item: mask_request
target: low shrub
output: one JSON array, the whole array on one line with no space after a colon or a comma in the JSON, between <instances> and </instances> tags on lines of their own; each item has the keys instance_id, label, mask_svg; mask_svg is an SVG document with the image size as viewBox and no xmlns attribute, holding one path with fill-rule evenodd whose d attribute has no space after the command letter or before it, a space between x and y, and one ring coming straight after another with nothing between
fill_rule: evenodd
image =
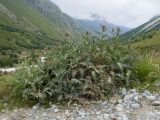
<instances>
[{"instance_id":1,"label":"low shrub","mask_svg":"<svg viewBox=\"0 0 160 120\"><path fill-rule=\"evenodd\" d=\"M14 65L14 61L12 60L13 59L8 56L0 56L0 67L12 67Z\"/></svg>"},{"instance_id":2,"label":"low shrub","mask_svg":"<svg viewBox=\"0 0 160 120\"><path fill-rule=\"evenodd\" d=\"M131 51L126 48L122 47L122 45L117 41L117 37L112 38L108 37L106 38L104 26L102 26L102 33L99 38L99 36L95 36L93 42L93 37L88 33L83 34L83 43L79 45L74 43L69 43L67 42L62 45L57 46L52 50L47 53L47 58L45 63L39 62L37 66L29 65L27 61L21 65L19 69L14 76L12 83L13 90L12 92L14 97L20 97L27 100L36 101L42 103L49 100L53 102L73 102L78 101L82 98L83 99L102 100L107 98L117 92L119 88L125 86L129 86L132 78L132 72L131 63L134 57L131 53Z\"/></svg>"}]
</instances>

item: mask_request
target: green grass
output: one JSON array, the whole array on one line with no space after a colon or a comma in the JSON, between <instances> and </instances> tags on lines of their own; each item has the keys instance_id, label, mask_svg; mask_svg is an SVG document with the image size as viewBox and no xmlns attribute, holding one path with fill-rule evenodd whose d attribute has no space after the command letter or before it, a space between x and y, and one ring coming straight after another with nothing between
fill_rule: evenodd
<instances>
[{"instance_id":1,"label":"green grass","mask_svg":"<svg viewBox=\"0 0 160 120\"><path fill-rule=\"evenodd\" d=\"M152 38L147 38L143 40L138 41L131 44L132 47L137 48L147 48L152 50L156 50L160 51L160 31L157 31Z\"/></svg>"},{"instance_id":2,"label":"green grass","mask_svg":"<svg viewBox=\"0 0 160 120\"><path fill-rule=\"evenodd\" d=\"M28 0L1 0L0 3L1 4L8 9L8 11L16 16L16 20L12 18L0 11L0 55L1 55L3 51L8 52L8 50L12 50L12 52L22 51L26 51L30 52L33 49L42 49L46 47L51 47L56 44L55 43L59 42L64 41L64 37L66 32L71 34L71 38L70 36L71 41L73 40L77 41L80 37L80 31L75 25L71 25L74 20L70 17L66 15L62 15L61 11L53 4L51 9L57 11L56 13L50 12L46 15L39 9L38 5L31 4ZM41 4L44 4L43 7L46 7L47 1Z\"/></svg>"},{"instance_id":3,"label":"green grass","mask_svg":"<svg viewBox=\"0 0 160 120\"><path fill-rule=\"evenodd\" d=\"M10 93L9 88L9 82L8 81L10 76L8 75L4 75L0 76L0 98L6 97L9 96L9 91Z\"/></svg>"},{"instance_id":4,"label":"green grass","mask_svg":"<svg viewBox=\"0 0 160 120\"><path fill-rule=\"evenodd\" d=\"M12 59L14 57L10 56L10 53L18 54L16 55L19 56L19 51L26 51L30 53L32 49L41 50L47 47L51 47L57 43L61 42L57 40L44 35L43 36L37 35L34 33L30 33L32 32L22 30L11 26L0 25L0 61L0 66L4 67L5 66L1 64L2 61L4 63L1 58L8 57ZM10 65L9 67L11 67Z\"/></svg>"},{"instance_id":5,"label":"green grass","mask_svg":"<svg viewBox=\"0 0 160 120\"><path fill-rule=\"evenodd\" d=\"M32 8L28 5L26 4L25 0L16 0L16 1L11 0L5 1L7 0L1 0L1 3L14 14L15 14L20 21L21 21L19 26L17 23L16 26L18 26L24 29L25 28L29 25L23 18L23 17L28 20L35 26L41 30L47 33L49 33L49 35L51 35L55 37L56 34L56 37L58 33L57 32L54 28L57 27L54 23L54 22L51 21L46 17L38 11L37 10ZM11 22L14 20L10 20L9 24L15 25L15 23Z\"/></svg>"},{"instance_id":6,"label":"green grass","mask_svg":"<svg viewBox=\"0 0 160 120\"><path fill-rule=\"evenodd\" d=\"M58 39L60 40L65 38L63 36L64 32L68 32L72 34L73 37L77 39L77 35L81 36L80 35L79 29L75 26L70 24L75 20L73 19L66 15L67 16L63 15L62 17L61 11L57 8L54 8L54 3L52 9L60 13L50 13L49 11L48 16L44 15L44 14L37 6L29 4L30 3L26 2L27 0L5 0L1 0L0 3L1 3L12 13L17 17L17 22L16 22L11 18L10 18L6 15L0 13L0 17L3 19L0 19L0 24L3 24L17 27L21 29L29 30L33 32L37 29L40 31L42 31L47 34L47 35L53 37L54 39ZM47 5L44 5L44 6L45 7ZM48 3L44 3L46 4Z\"/></svg>"},{"instance_id":7,"label":"green grass","mask_svg":"<svg viewBox=\"0 0 160 120\"><path fill-rule=\"evenodd\" d=\"M9 89L7 79L8 79L8 75L2 75L4 76L0 76L0 111L5 108L5 106L3 102L2 103L2 99L5 97L8 97L9 95Z\"/></svg>"},{"instance_id":8,"label":"green grass","mask_svg":"<svg viewBox=\"0 0 160 120\"><path fill-rule=\"evenodd\" d=\"M10 89L11 85L10 87L11 78L11 74L3 74L5 75L1 75L0 78L0 111L4 109L8 109L11 110L17 107L19 108L20 107L29 107L33 105L35 103L29 102L18 98L14 98L14 100L11 95Z\"/></svg>"}]
</instances>

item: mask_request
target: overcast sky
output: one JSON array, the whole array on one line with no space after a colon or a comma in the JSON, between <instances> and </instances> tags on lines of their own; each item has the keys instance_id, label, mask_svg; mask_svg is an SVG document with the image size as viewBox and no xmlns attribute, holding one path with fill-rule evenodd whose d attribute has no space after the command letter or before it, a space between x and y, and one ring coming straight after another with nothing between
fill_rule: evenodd
<instances>
[{"instance_id":1,"label":"overcast sky","mask_svg":"<svg viewBox=\"0 0 160 120\"><path fill-rule=\"evenodd\" d=\"M66 13L75 18L86 19L90 19L94 18L90 16L96 16L96 14L102 17L101 18L101 19L105 19L107 21L118 25L122 25L128 27L135 27L145 22L155 15L160 14L160 0L51 0L55 3L60 7L62 11Z\"/></svg>"}]
</instances>

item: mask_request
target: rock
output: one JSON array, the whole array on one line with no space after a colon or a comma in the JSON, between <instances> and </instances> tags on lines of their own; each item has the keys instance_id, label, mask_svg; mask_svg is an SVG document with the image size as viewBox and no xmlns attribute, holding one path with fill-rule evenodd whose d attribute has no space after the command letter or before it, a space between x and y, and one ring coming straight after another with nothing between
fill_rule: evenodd
<instances>
[{"instance_id":1,"label":"rock","mask_svg":"<svg viewBox=\"0 0 160 120\"><path fill-rule=\"evenodd\" d=\"M38 119L41 117L37 116L35 118L36 120L40 120Z\"/></svg>"},{"instance_id":2,"label":"rock","mask_svg":"<svg viewBox=\"0 0 160 120\"><path fill-rule=\"evenodd\" d=\"M33 115L29 113L28 116L31 117Z\"/></svg>"},{"instance_id":3,"label":"rock","mask_svg":"<svg viewBox=\"0 0 160 120\"><path fill-rule=\"evenodd\" d=\"M71 115L70 114L68 110L65 110L65 114L67 117Z\"/></svg>"},{"instance_id":4,"label":"rock","mask_svg":"<svg viewBox=\"0 0 160 120\"><path fill-rule=\"evenodd\" d=\"M85 116L87 114L83 111L79 111L79 115L81 116Z\"/></svg>"},{"instance_id":5,"label":"rock","mask_svg":"<svg viewBox=\"0 0 160 120\"><path fill-rule=\"evenodd\" d=\"M153 101L151 105L154 106L160 106L160 101L154 101L154 103Z\"/></svg>"},{"instance_id":6,"label":"rock","mask_svg":"<svg viewBox=\"0 0 160 120\"><path fill-rule=\"evenodd\" d=\"M136 89L133 89L129 91L133 92L131 93L136 93Z\"/></svg>"},{"instance_id":7,"label":"rock","mask_svg":"<svg viewBox=\"0 0 160 120\"><path fill-rule=\"evenodd\" d=\"M123 112L123 105L119 104L116 106L116 110L119 112Z\"/></svg>"},{"instance_id":8,"label":"rock","mask_svg":"<svg viewBox=\"0 0 160 120\"><path fill-rule=\"evenodd\" d=\"M33 106L32 108L33 110L37 110L37 106Z\"/></svg>"},{"instance_id":9,"label":"rock","mask_svg":"<svg viewBox=\"0 0 160 120\"><path fill-rule=\"evenodd\" d=\"M55 117L59 120L61 119L61 116L59 116Z\"/></svg>"},{"instance_id":10,"label":"rock","mask_svg":"<svg viewBox=\"0 0 160 120\"><path fill-rule=\"evenodd\" d=\"M154 96L146 96L147 99L151 101L153 101L157 98Z\"/></svg>"},{"instance_id":11,"label":"rock","mask_svg":"<svg viewBox=\"0 0 160 120\"><path fill-rule=\"evenodd\" d=\"M16 110L15 108L14 112L18 112L17 108Z\"/></svg>"},{"instance_id":12,"label":"rock","mask_svg":"<svg viewBox=\"0 0 160 120\"><path fill-rule=\"evenodd\" d=\"M150 95L150 92L147 90L145 90L142 94L142 96L146 97L146 96Z\"/></svg>"},{"instance_id":13,"label":"rock","mask_svg":"<svg viewBox=\"0 0 160 120\"><path fill-rule=\"evenodd\" d=\"M109 119L110 114L109 116L109 114L105 114L104 113L103 118L108 119Z\"/></svg>"},{"instance_id":14,"label":"rock","mask_svg":"<svg viewBox=\"0 0 160 120\"><path fill-rule=\"evenodd\" d=\"M48 116L47 115L47 113L45 112L41 115L44 117Z\"/></svg>"},{"instance_id":15,"label":"rock","mask_svg":"<svg viewBox=\"0 0 160 120\"><path fill-rule=\"evenodd\" d=\"M121 104L123 103L122 99L118 99L118 103Z\"/></svg>"},{"instance_id":16,"label":"rock","mask_svg":"<svg viewBox=\"0 0 160 120\"><path fill-rule=\"evenodd\" d=\"M2 113L1 111L0 116L0 120L11 120L9 119L16 120L24 120L22 119L31 120L124 120L137 119L142 120L144 117L144 120L160 120L160 94L158 93L154 93L154 95L150 93L147 91L143 92L145 93L145 97L143 97L142 93L137 93L139 92L133 89L134 90L126 91L125 97L124 95L122 99L122 95L117 95L114 97L109 101L97 101L86 106L79 106L78 104L74 105L72 105L68 108L64 106L62 110L60 107L53 105L53 107L47 108L48 109L38 107L41 105L38 105L34 106L31 108L25 108L21 109L15 108L15 111L7 111ZM142 106L143 104L143 109L138 109ZM148 104L148 101L150 101L150 104Z\"/></svg>"},{"instance_id":17,"label":"rock","mask_svg":"<svg viewBox=\"0 0 160 120\"><path fill-rule=\"evenodd\" d=\"M24 114L22 114L22 117L25 118L27 116Z\"/></svg>"},{"instance_id":18,"label":"rock","mask_svg":"<svg viewBox=\"0 0 160 120\"><path fill-rule=\"evenodd\" d=\"M127 92L125 88L122 89L122 94L123 96L127 95Z\"/></svg>"},{"instance_id":19,"label":"rock","mask_svg":"<svg viewBox=\"0 0 160 120\"><path fill-rule=\"evenodd\" d=\"M134 109L138 109L142 106L140 104L136 103L132 104L131 103L131 108Z\"/></svg>"},{"instance_id":20,"label":"rock","mask_svg":"<svg viewBox=\"0 0 160 120\"><path fill-rule=\"evenodd\" d=\"M100 115L101 113L102 112L98 111L97 110L96 115Z\"/></svg>"},{"instance_id":21,"label":"rock","mask_svg":"<svg viewBox=\"0 0 160 120\"><path fill-rule=\"evenodd\" d=\"M9 120L7 118L3 118L0 120Z\"/></svg>"},{"instance_id":22,"label":"rock","mask_svg":"<svg viewBox=\"0 0 160 120\"><path fill-rule=\"evenodd\" d=\"M128 101L133 100L134 96L133 94L128 94L124 97L124 101L127 102Z\"/></svg>"},{"instance_id":23,"label":"rock","mask_svg":"<svg viewBox=\"0 0 160 120\"><path fill-rule=\"evenodd\" d=\"M58 108L54 108L53 111L56 113L60 111Z\"/></svg>"},{"instance_id":24,"label":"rock","mask_svg":"<svg viewBox=\"0 0 160 120\"><path fill-rule=\"evenodd\" d=\"M139 97L137 96L135 96L134 100L137 101L139 100Z\"/></svg>"}]
</instances>

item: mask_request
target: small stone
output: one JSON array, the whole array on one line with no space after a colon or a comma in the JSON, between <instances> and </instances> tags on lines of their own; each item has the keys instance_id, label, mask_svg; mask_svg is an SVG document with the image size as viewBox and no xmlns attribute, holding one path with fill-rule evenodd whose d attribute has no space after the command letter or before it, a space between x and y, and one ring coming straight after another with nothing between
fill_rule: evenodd
<instances>
[{"instance_id":1,"label":"small stone","mask_svg":"<svg viewBox=\"0 0 160 120\"><path fill-rule=\"evenodd\" d=\"M76 120L74 118L70 118L70 120Z\"/></svg>"},{"instance_id":2,"label":"small stone","mask_svg":"<svg viewBox=\"0 0 160 120\"><path fill-rule=\"evenodd\" d=\"M84 116L81 116L82 120L83 119L87 116L82 115Z\"/></svg>"},{"instance_id":3,"label":"small stone","mask_svg":"<svg viewBox=\"0 0 160 120\"><path fill-rule=\"evenodd\" d=\"M157 98L154 96L147 96L146 98L151 101L153 101Z\"/></svg>"},{"instance_id":4,"label":"small stone","mask_svg":"<svg viewBox=\"0 0 160 120\"><path fill-rule=\"evenodd\" d=\"M70 114L68 110L65 110L65 114L67 117L71 115Z\"/></svg>"},{"instance_id":5,"label":"small stone","mask_svg":"<svg viewBox=\"0 0 160 120\"><path fill-rule=\"evenodd\" d=\"M106 119L108 119L109 118L109 114L105 114L102 116Z\"/></svg>"},{"instance_id":6,"label":"small stone","mask_svg":"<svg viewBox=\"0 0 160 120\"><path fill-rule=\"evenodd\" d=\"M100 115L101 113L102 112L98 111L97 110L96 115Z\"/></svg>"},{"instance_id":7,"label":"small stone","mask_svg":"<svg viewBox=\"0 0 160 120\"><path fill-rule=\"evenodd\" d=\"M123 106L117 106L116 109L118 112L123 112Z\"/></svg>"},{"instance_id":8,"label":"small stone","mask_svg":"<svg viewBox=\"0 0 160 120\"><path fill-rule=\"evenodd\" d=\"M9 120L7 118L3 118L0 120Z\"/></svg>"},{"instance_id":9,"label":"small stone","mask_svg":"<svg viewBox=\"0 0 160 120\"><path fill-rule=\"evenodd\" d=\"M133 109L137 109L141 107L140 104L136 103L132 104L131 105L132 110Z\"/></svg>"},{"instance_id":10,"label":"small stone","mask_svg":"<svg viewBox=\"0 0 160 120\"><path fill-rule=\"evenodd\" d=\"M33 106L32 110L33 108L33 110L37 110L37 106Z\"/></svg>"},{"instance_id":11,"label":"small stone","mask_svg":"<svg viewBox=\"0 0 160 120\"><path fill-rule=\"evenodd\" d=\"M16 110L15 108L14 112L18 112L17 108Z\"/></svg>"},{"instance_id":12,"label":"small stone","mask_svg":"<svg viewBox=\"0 0 160 120\"><path fill-rule=\"evenodd\" d=\"M142 94L142 96L146 97L146 96L150 95L150 92L147 90L145 90Z\"/></svg>"},{"instance_id":13,"label":"small stone","mask_svg":"<svg viewBox=\"0 0 160 120\"><path fill-rule=\"evenodd\" d=\"M119 112L123 112L123 108L121 107L116 107L116 110Z\"/></svg>"},{"instance_id":14,"label":"small stone","mask_svg":"<svg viewBox=\"0 0 160 120\"><path fill-rule=\"evenodd\" d=\"M44 117L48 116L47 115L47 113L45 112L41 115Z\"/></svg>"},{"instance_id":15,"label":"small stone","mask_svg":"<svg viewBox=\"0 0 160 120\"><path fill-rule=\"evenodd\" d=\"M87 114L84 112L80 111L79 114L81 116L85 116Z\"/></svg>"},{"instance_id":16,"label":"small stone","mask_svg":"<svg viewBox=\"0 0 160 120\"><path fill-rule=\"evenodd\" d=\"M152 106L160 106L160 101L154 101L153 103L152 101Z\"/></svg>"},{"instance_id":17,"label":"small stone","mask_svg":"<svg viewBox=\"0 0 160 120\"><path fill-rule=\"evenodd\" d=\"M39 116L36 116L35 119L38 120L39 120Z\"/></svg>"},{"instance_id":18,"label":"small stone","mask_svg":"<svg viewBox=\"0 0 160 120\"><path fill-rule=\"evenodd\" d=\"M27 116L24 114L22 114L22 117L25 118Z\"/></svg>"},{"instance_id":19,"label":"small stone","mask_svg":"<svg viewBox=\"0 0 160 120\"><path fill-rule=\"evenodd\" d=\"M105 106L109 103L106 101L101 103L102 106Z\"/></svg>"},{"instance_id":20,"label":"small stone","mask_svg":"<svg viewBox=\"0 0 160 120\"><path fill-rule=\"evenodd\" d=\"M139 100L139 97L137 96L136 95L134 99L137 101Z\"/></svg>"},{"instance_id":21,"label":"small stone","mask_svg":"<svg viewBox=\"0 0 160 120\"><path fill-rule=\"evenodd\" d=\"M28 116L31 117L33 115L29 113Z\"/></svg>"},{"instance_id":22,"label":"small stone","mask_svg":"<svg viewBox=\"0 0 160 120\"><path fill-rule=\"evenodd\" d=\"M55 113L59 112L59 110L60 109L56 108L53 110Z\"/></svg>"},{"instance_id":23,"label":"small stone","mask_svg":"<svg viewBox=\"0 0 160 120\"><path fill-rule=\"evenodd\" d=\"M122 99L118 99L118 103L121 104L123 103Z\"/></svg>"},{"instance_id":24,"label":"small stone","mask_svg":"<svg viewBox=\"0 0 160 120\"><path fill-rule=\"evenodd\" d=\"M127 93L126 89L124 87L122 90L122 95L124 95L124 97Z\"/></svg>"},{"instance_id":25,"label":"small stone","mask_svg":"<svg viewBox=\"0 0 160 120\"><path fill-rule=\"evenodd\" d=\"M61 116L59 116L55 117L59 120L61 119Z\"/></svg>"},{"instance_id":26,"label":"small stone","mask_svg":"<svg viewBox=\"0 0 160 120\"><path fill-rule=\"evenodd\" d=\"M136 89L132 89L131 91L132 93L136 93Z\"/></svg>"},{"instance_id":27,"label":"small stone","mask_svg":"<svg viewBox=\"0 0 160 120\"><path fill-rule=\"evenodd\" d=\"M133 94L129 94L125 96L124 99L125 102L132 100L133 100L134 96Z\"/></svg>"}]
</instances>

